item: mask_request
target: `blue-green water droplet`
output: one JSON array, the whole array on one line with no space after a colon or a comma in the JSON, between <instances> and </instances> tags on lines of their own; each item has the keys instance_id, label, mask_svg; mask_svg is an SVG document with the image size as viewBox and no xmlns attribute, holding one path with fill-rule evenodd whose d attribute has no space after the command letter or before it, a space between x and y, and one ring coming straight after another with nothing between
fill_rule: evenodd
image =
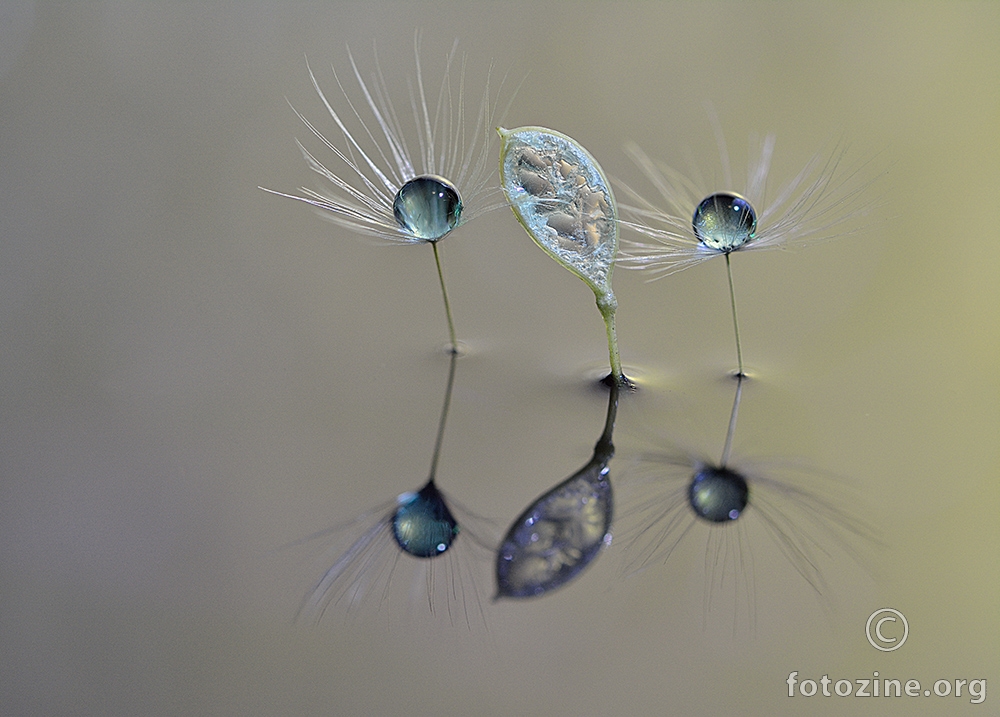
<instances>
[{"instance_id":1,"label":"blue-green water droplet","mask_svg":"<svg viewBox=\"0 0 1000 717\"><path fill-rule=\"evenodd\" d=\"M458 225L463 207L461 198L456 188L449 182L443 178L431 175L425 175L410 180L401 187L395 198L393 205L394 215L401 228L418 238L432 242L439 240Z\"/></svg>"},{"instance_id":2,"label":"blue-green water droplet","mask_svg":"<svg viewBox=\"0 0 1000 717\"><path fill-rule=\"evenodd\" d=\"M736 520L747 506L749 499L749 488L746 480L742 475L726 468L709 467L701 470L695 474L689 487L689 503L698 516L711 522L719 523Z\"/></svg>"},{"instance_id":3,"label":"blue-green water droplet","mask_svg":"<svg viewBox=\"0 0 1000 717\"><path fill-rule=\"evenodd\" d=\"M416 557L425 558L435 557L448 550L460 530L458 523L448 507L443 496L433 482L429 482L418 493L402 495L392 523L394 538L402 550Z\"/></svg>"},{"instance_id":4,"label":"blue-green water droplet","mask_svg":"<svg viewBox=\"0 0 1000 717\"><path fill-rule=\"evenodd\" d=\"M755 235L757 220L755 211L747 200L735 193L716 193L704 199L696 208L692 222L693 231L700 242L712 250L728 253L738 249L753 239Z\"/></svg>"}]
</instances>

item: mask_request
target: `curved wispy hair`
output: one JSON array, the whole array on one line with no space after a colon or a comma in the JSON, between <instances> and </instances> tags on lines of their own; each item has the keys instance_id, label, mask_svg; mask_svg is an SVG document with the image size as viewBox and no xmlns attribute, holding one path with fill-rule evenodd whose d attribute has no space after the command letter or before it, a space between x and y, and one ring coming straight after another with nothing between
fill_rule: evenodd
<instances>
[{"instance_id":1,"label":"curved wispy hair","mask_svg":"<svg viewBox=\"0 0 1000 717\"><path fill-rule=\"evenodd\" d=\"M627 201L621 205L622 226L647 237L652 241L623 238L619 261L627 268L650 270L652 280L672 274L717 256L732 252L780 247L853 233L861 228L848 226L848 221L870 210L879 201L867 193L873 181L866 171L870 162L845 167L847 148L839 144L827 155L816 153L797 175L772 196L767 182L777 138L772 134L750 142L750 154L745 181L735 185L724 139L716 122L716 133L721 157L724 186L709 186L695 173L690 177L662 162L652 159L633 142L625 145L625 151L638 166L659 194L662 205L650 200L620 180L616 181ZM692 218L700 202L716 192L734 192L750 202L757 214L756 234L746 243L726 251L708 247L699 240L692 227Z\"/></svg>"},{"instance_id":2,"label":"curved wispy hair","mask_svg":"<svg viewBox=\"0 0 1000 717\"><path fill-rule=\"evenodd\" d=\"M295 140L309 166L333 186L318 191L301 186L301 196L260 187L270 193L304 202L321 210L322 216L348 229L396 243L424 243L430 241L401 226L394 214L394 202L403 184L417 177L430 175L443 178L456 187L464 205L458 226L485 212L504 205L501 200L490 204L489 195L499 193L498 183L489 181L496 168L490 148L495 136L493 129L508 107L497 113L503 80L494 98L491 94L489 72L475 122L470 125L466 118L465 59L456 62L457 39L445 58L443 79L436 98L427 96L420 56L420 32L414 40L416 75L408 81L413 127L408 133L391 99L376 52L375 69L366 81L348 47L350 66L359 91L354 100L334 67L332 71L345 105L339 112L323 90L307 60L310 79L323 104L342 135L342 142L331 139L292 105L292 109L307 128L339 161L329 167L299 141Z\"/></svg>"},{"instance_id":3,"label":"curved wispy hair","mask_svg":"<svg viewBox=\"0 0 1000 717\"><path fill-rule=\"evenodd\" d=\"M697 516L690 503L689 488L695 475L704 470L720 469L718 462L672 449L641 454L632 467L631 493L620 519L619 544L625 544L623 573L631 576L658 564L666 564L684 541L705 541L706 590L704 597L706 616L714 607L714 593L725 591L732 594L734 601L733 628L746 619L752 629L756 620L757 591L754 552L767 549L766 535L798 575L823 602L833 597L823 569L845 556L866 573L870 567L866 549L879 542L875 531L847 502L858 500L850 484L842 478L792 461L775 460L743 461L722 468L744 477L750 493L745 508L737 519L714 523Z\"/></svg>"},{"instance_id":4,"label":"curved wispy hair","mask_svg":"<svg viewBox=\"0 0 1000 717\"><path fill-rule=\"evenodd\" d=\"M393 523L397 509L412 497L413 493L405 493L394 499L383 503L353 519L334 525L288 544L286 548L334 536L334 542L324 551L329 566L302 600L296 618L318 623L331 608L341 609L345 618L363 611L375 613L384 608L388 620L392 601L407 589L409 594L404 599L409 609L424 601L430 615L442 615L450 625L464 625L470 629L487 626L484 597L495 549L482 533L486 530L496 532L492 523L449 498L446 503L458 520L460 531L447 551L432 558L415 557L402 550L394 538ZM400 588L401 583L408 584L408 588Z\"/></svg>"}]
</instances>

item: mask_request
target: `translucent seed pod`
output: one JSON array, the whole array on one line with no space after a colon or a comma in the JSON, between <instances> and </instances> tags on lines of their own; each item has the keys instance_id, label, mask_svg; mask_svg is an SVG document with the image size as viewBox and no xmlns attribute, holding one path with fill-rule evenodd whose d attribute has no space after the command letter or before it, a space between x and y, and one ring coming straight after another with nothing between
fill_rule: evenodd
<instances>
[{"instance_id":1,"label":"translucent seed pod","mask_svg":"<svg viewBox=\"0 0 1000 717\"><path fill-rule=\"evenodd\" d=\"M523 127L513 130L498 129L502 142L500 171L503 190L517 218L534 241L554 259L585 281L599 297L611 293L611 276L618 247L617 210L610 185L596 160L574 140L558 132L538 127Z\"/></svg>"},{"instance_id":2,"label":"translucent seed pod","mask_svg":"<svg viewBox=\"0 0 1000 717\"><path fill-rule=\"evenodd\" d=\"M498 129L502 141L500 162L501 186L516 217L535 243L559 263L578 276L593 290L607 329L612 378L621 386L629 385L622 372L614 324L617 301L611 288L611 279L618 248L618 213L611 186L597 161L574 139L555 131L538 127L522 127L514 130Z\"/></svg>"}]
</instances>

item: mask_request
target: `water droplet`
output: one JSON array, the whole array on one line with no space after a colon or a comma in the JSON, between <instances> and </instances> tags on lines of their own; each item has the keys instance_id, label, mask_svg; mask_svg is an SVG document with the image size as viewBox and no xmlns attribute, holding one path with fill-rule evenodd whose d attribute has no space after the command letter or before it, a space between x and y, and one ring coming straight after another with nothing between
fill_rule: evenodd
<instances>
[{"instance_id":1,"label":"water droplet","mask_svg":"<svg viewBox=\"0 0 1000 717\"><path fill-rule=\"evenodd\" d=\"M459 224L463 205L458 190L444 178L431 175L415 177L402 185L393 202L393 212L396 220L402 229L416 237L433 242L441 239Z\"/></svg>"},{"instance_id":2,"label":"water droplet","mask_svg":"<svg viewBox=\"0 0 1000 717\"><path fill-rule=\"evenodd\" d=\"M431 481L415 494L410 493L401 495L399 504L392 521L393 535L400 548L411 555L422 558L435 557L448 550L460 530L458 523L452 514L442 494Z\"/></svg>"},{"instance_id":3,"label":"water droplet","mask_svg":"<svg viewBox=\"0 0 1000 717\"><path fill-rule=\"evenodd\" d=\"M710 249L726 253L738 249L753 239L755 235L757 221L756 214L749 201L737 194L725 192L711 194L701 202L695 210L692 222L693 231L700 242Z\"/></svg>"},{"instance_id":4,"label":"water droplet","mask_svg":"<svg viewBox=\"0 0 1000 717\"><path fill-rule=\"evenodd\" d=\"M698 516L710 522L720 523L737 519L749 503L749 488L746 479L738 473L727 468L706 467L696 473L691 482L688 493L690 505Z\"/></svg>"}]
</instances>

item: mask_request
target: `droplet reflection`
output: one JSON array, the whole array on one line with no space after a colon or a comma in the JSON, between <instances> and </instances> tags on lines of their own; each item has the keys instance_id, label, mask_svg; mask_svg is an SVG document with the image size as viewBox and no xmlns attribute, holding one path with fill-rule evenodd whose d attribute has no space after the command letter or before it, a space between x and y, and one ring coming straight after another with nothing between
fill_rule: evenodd
<instances>
[{"instance_id":1,"label":"droplet reflection","mask_svg":"<svg viewBox=\"0 0 1000 717\"><path fill-rule=\"evenodd\" d=\"M816 594L829 595L829 585L823 574L824 560L837 552L845 554L861 565L866 564L859 547L876 542L874 530L843 507L856 497L846 492L843 480L789 462L758 465L743 461L738 469L729 462L745 378L739 375L721 460L715 462L676 450L643 454L636 468L657 486L657 497L646 495L640 500L632 499L624 512L627 538L626 573L640 572L656 561L666 562L684 540L705 540L706 592L705 600L706 618L712 603L712 591L732 593L734 600L733 628L744 617L752 628L756 620L756 586L754 572L754 554L770 541Z\"/></svg>"},{"instance_id":2,"label":"droplet reflection","mask_svg":"<svg viewBox=\"0 0 1000 717\"><path fill-rule=\"evenodd\" d=\"M706 467L695 473L688 490L689 501L692 508L698 516L710 522L721 523L739 518L749 501L749 489L746 479L738 473L728 468Z\"/></svg>"},{"instance_id":3,"label":"droplet reflection","mask_svg":"<svg viewBox=\"0 0 1000 717\"><path fill-rule=\"evenodd\" d=\"M400 504L393 517L393 532L395 540L401 549L416 557L425 558L435 557L448 550L460 529L443 496L431 479L419 492L400 495Z\"/></svg>"},{"instance_id":4,"label":"droplet reflection","mask_svg":"<svg viewBox=\"0 0 1000 717\"><path fill-rule=\"evenodd\" d=\"M453 350L450 354L449 371L428 480L419 490L402 494L390 504L383 504L348 524L357 536L351 545L334 560L300 606L299 614L311 613L317 621L331 605L344 603L348 611L372 600L377 608L383 602L388 602L393 575L407 567L424 575L414 583L425 585L428 608L433 614L442 603L451 622L461 621L471 628L474 622L485 622L479 583L489 563L488 551L492 548L468 524L470 519L484 520L446 498L436 485L435 479L454 383L458 353ZM340 532L344 526L337 526L316 533L293 544ZM478 566L470 560L469 550L478 552ZM441 572L443 579L434 580L436 572ZM454 510L458 510L461 521L456 516Z\"/></svg>"}]
</instances>

